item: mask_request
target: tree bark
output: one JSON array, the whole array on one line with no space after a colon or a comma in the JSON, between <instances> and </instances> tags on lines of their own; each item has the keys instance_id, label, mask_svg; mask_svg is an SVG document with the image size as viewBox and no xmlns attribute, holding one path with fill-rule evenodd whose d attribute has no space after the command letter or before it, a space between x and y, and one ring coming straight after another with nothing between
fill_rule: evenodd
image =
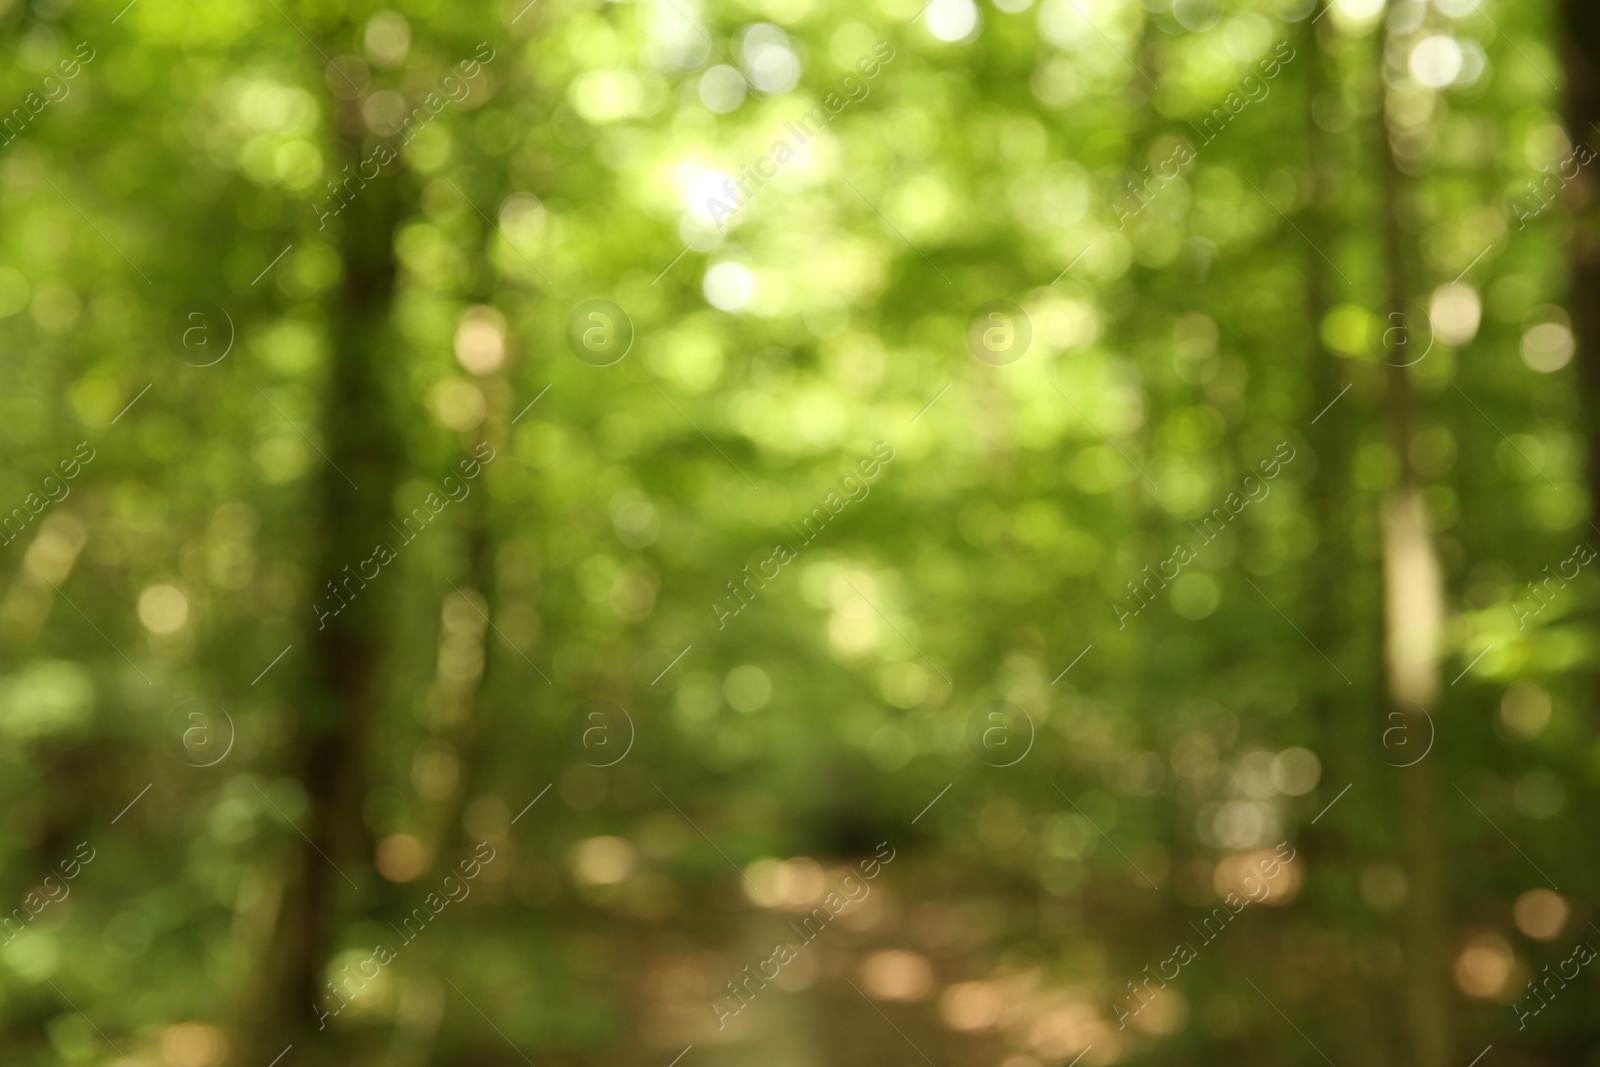
<instances>
[{"instance_id":1,"label":"tree bark","mask_svg":"<svg viewBox=\"0 0 1600 1067\"><path fill-rule=\"evenodd\" d=\"M1339 663L1348 664L1367 646L1350 641L1352 622L1362 610L1362 594L1351 591L1356 575L1363 586L1376 580L1371 566L1356 558L1350 541L1351 473L1357 400L1347 398L1329 407L1353 385L1345 361L1323 343L1320 326L1335 304L1335 279L1320 250L1332 252L1338 238L1340 218L1335 200L1341 184L1334 136L1316 120L1318 99L1338 90L1337 75L1319 40L1328 24L1303 21L1295 45L1305 64L1307 169L1312 192L1299 220L1310 246L1303 257L1311 392L1308 398L1309 437L1316 463L1312 500L1320 539L1311 578L1316 602L1324 606L1309 625L1315 645ZM1323 683L1313 700L1324 765L1321 795L1331 799L1348 782L1358 794L1373 787L1371 725L1364 713L1350 714L1349 686L1318 665ZM1355 1055L1371 1067L1385 1067L1395 1061L1387 1022L1384 999L1361 979L1353 976L1341 982L1327 1007L1338 1013L1356 1009L1376 1024L1345 1028L1346 1056ZM1364 836L1347 829L1355 823L1331 818L1304 830L1308 850L1325 869L1347 869L1360 862ZM1352 934L1351 926L1371 927L1341 894L1322 901L1319 910L1327 929ZM1365 685L1364 670L1352 681Z\"/></svg>"},{"instance_id":2,"label":"tree bark","mask_svg":"<svg viewBox=\"0 0 1600 1067\"><path fill-rule=\"evenodd\" d=\"M359 190L335 223L344 279L328 298L329 364L322 408L321 447L327 460L319 465L312 599L325 607L339 604L329 582L349 604L325 619L307 605L302 644L310 660L311 690L301 710L297 774L308 799L299 827L305 838L290 876L270 971L273 975L269 1057L291 1041L309 1057L303 1063L342 1061L334 1028L319 1029L317 1007L323 1002L324 970L338 926L341 904L353 899L348 876L363 893L375 888L368 836L361 815L367 777L363 763L369 726L380 711L379 669L388 631L382 606L392 593L393 573L381 573L375 581L348 580L381 542L396 546L397 536L388 523L404 450L388 392L404 386L392 369L397 343L388 329L396 274L392 235L403 214L402 175L382 175ZM349 163L351 174L365 154L355 100L335 100L339 166Z\"/></svg>"},{"instance_id":3,"label":"tree bark","mask_svg":"<svg viewBox=\"0 0 1600 1067\"><path fill-rule=\"evenodd\" d=\"M1600 160L1583 168L1567 187L1570 206L1575 214L1575 230L1569 253L1571 297L1569 301L1577 345L1576 365L1581 387L1582 408L1588 432L1588 476L1591 501L1600 501L1600 202L1596 202L1600 184L1596 171ZM1596 124L1600 122L1600 8L1589 0L1560 0L1565 32L1561 53L1565 74L1566 88L1564 109L1567 128L1574 142L1598 147Z\"/></svg>"},{"instance_id":4,"label":"tree bark","mask_svg":"<svg viewBox=\"0 0 1600 1067\"><path fill-rule=\"evenodd\" d=\"M1428 531L1415 471L1410 459L1416 405L1408 365L1413 347L1406 352L1386 352L1386 416L1400 473L1382 509L1385 599L1384 636L1388 721L1406 730L1408 746L1431 736L1439 692L1438 641L1443 609L1439 564ZM1399 821L1409 884L1402 936L1405 963L1403 1004L1411 1048L1410 1061L1418 1067L1446 1067L1451 1057L1446 872L1442 813L1435 761L1431 755L1405 766L1413 755L1409 747L1397 758ZM1422 326L1409 312L1415 289L1404 209L1407 181L1398 164L1388 120L1389 92L1383 70L1389 50L1388 15L1397 1L1390 0L1378 42L1379 84L1385 106L1376 109L1379 171L1389 319L1412 336Z\"/></svg>"},{"instance_id":5,"label":"tree bark","mask_svg":"<svg viewBox=\"0 0 1600 1067\"><path fill-rule=\"evenodd\" d=\"M1574 227L1569 253L1570 288L1568 299L1576 343L1576 364L1582 417L1588 440L1587 476L1591 513L1600 501L1600 194L1600 160L1582 167L1566 189ZM1563 34L1561 55L1565 76L1564 118L1572 141L1600 149L1600 7L1590 0L1560 0ZM1589 1012L1584 1025L1571 1035L1563 1059L1576 1063L1593 1054L1600 1025ZM1600 701L1593 696L1588 699L1591 732L1600 732ZM1600 690L1594 683L1597 671L1589 671L1591 694ZM1589 526L1598 529L1593 518Z\"/></svg>"}]
</instances>

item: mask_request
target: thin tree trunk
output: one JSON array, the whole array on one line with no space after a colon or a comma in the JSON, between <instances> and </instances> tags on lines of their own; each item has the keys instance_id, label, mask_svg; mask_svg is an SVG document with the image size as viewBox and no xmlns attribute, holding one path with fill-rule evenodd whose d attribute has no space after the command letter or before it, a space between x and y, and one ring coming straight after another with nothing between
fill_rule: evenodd
<instances>
[{"instance_id":1,"label":"thin tree trunk","mask_svg":"<svg viewBox=\"0 0 1600 1067\"><path fill-rule=\"evenodd\" d=\"M340 1061L335 1027L320 1028L316 1009L322 1002L323 972L339 922L340 903L353 899L347 876L363 893L376 887L361 811L367 777L363 763L369 726L379 711L378 671L388 631L381 605L392 596L393 573L382 572L373 583L344 582L380 543L397 544L388 520L403 448L387 396L397 380L392 368L395 343L389 328L395 273L392 235L402 216L402 175L382 176L359 191L337 220L344 280L329 298L329 368L322 411L322 446L327 462L320 464L312 597L323 605L338 604L326 583L332 582L350 602L338 614L321 620L308 605L303 645L310 661L311 691L301 709L300 780L309 801L299 826L306 838L290 878L272 967L270 1035L260 1049L275 1054L288 1042L306 1050L305 1063ZM335 101L340 163L354 168L363 154L354 101Z\"/></svg>"},{"instance_id":2,"label":"thin tree trunk","mask_svg":"<svg viewBox=\"0 0 1600 1067\"><path fill-rule=\"evenodd\" d=\"M1591 514L1600 503L1600 173L1600 160L1585 165L1567 187L1568 203L1574 214L1574 231L1569 251L1570 291L1567 304L1571 312L1577 348L1576 369L1580 384L1581 411L1588 438L1588 479ZM1562 0L1560 7L1565 31L1561 56L1565 73L1565 121L1573 142L1600 149L1600 13L1600 7L1591 0ZM1565 1060L1578 1063L1593 1055L1600 1023L1592 1012L1585 1015L1587 1026L1572 1035ZM1600 702L1592 695L1588 700L1591 731L1600 731ZM1590 693L1600 692L1600 686L1593 683L1597 672L1590 670Z\"/></svg>"},{"instance_id":3,"label":"thin tree trunk","mask_svg":"<svg viewBox=\"0 0 1600 1067\"><path fill-rule=\"evenodd\" d=\"M1386 410L1400 476L1384 504L1382 516L1385 590L1384 639L1389 721L1403 725L1418 746L1431 732L1430 721L1439 701L1438 644L1443 611L1439 565L1428 531L1415 471L1410 460L1415 404L1408 368L1414 343L1404 351L1387 354ZM1413 1062L1418 1067L1446 1067L1451 1055L1446 873L1436 756L1398 769L1401 834L1410 886L1404 911L1405 993L1403 1000ZM1425 326L1407 313L1415 292L1403 211L1407 180L1399 168L1388 127L1388 92L1383 89L1385 106L1376 110L1383 229L1389 304L1385 311L1402 317L1390 321L1414 335ZM1389 45L1387 12L1378 42L1379 86ZM1410 761L1410 748L1401 761Z\"/></svg>"},{"instance_id":4,"label":"thin tree trunk","mask_svg":"<svg viewBox=\"0 0 1600 1067\"><path fill-rule=\"evenodd\" d=\"M1577 343L1577 364L1589 450L1588 474L1591 502L1600 501L1600 196L1595 162L1581 169L1576 178L1567 185L1568 200L1576 215L1576 226L1569 254L1571 277L1571 297L1569 301ZM1566 32L1562 56L1566 77L1565 118L1573 142L1599 147L1596 125L1600 122L1600 7L1590 0L1562 0L1561 7Z\"/></svg>"},{"instance_id":5,"label":"thin tree trunk","mask_svg":"<svg viewBox=\"0 0 1600 1067\"><path fill-rule=\"evenodd\" d=\"M1353 383L1347 380L1346 362L1323 343L1320 326L1335 304L1335 277L1319 251L1332 251L1338 236L1338 210L1334 203L1340 184L1333 136L1316 121L1315 108L1323 94L1337 91L1333 61L1321 47L1319 22L1305 20L1295 45L1306 67L1305 123L1311 195L1300 222L1310 244L1303 259L1306 275L1305 306L1308 325L1312 424L1308 432L1316 463L1313 504L1320 538L1312 576L1316 602L1325 606L1311 622L1314 643L1337 662L1349 663L1351 623L1359 611L1360 594L1352 591L1352 575L1369 582L1372 574L1353 556L1349 531L1350 498L1349 481L1353 448L1350 427L1358 411L1351 399L1335 402ZM1313 703L1325 766L1322 780L1330 798L1347 783L1368 786L1372 783L1370 722L1364 714L1350 714L1349 686L1327 671ZM1385 1067L1392 1062L1388 1028L1377 1024L1383 1017L1383 1004L1360 978L1353 976L1334 993L1328 1008L1344 1017L1365 1018L1368 1024L1346 1028L1347 1049L1371 1067ZM1307 846L1325 868L1349 868L1358 862L1362 838L1348 829L1352 822L1329 819L1306 829ZM1357 914L1342 897L1324 902L1323 917L1330 928L1347 930Z\"/></svg>"}]
</instances>

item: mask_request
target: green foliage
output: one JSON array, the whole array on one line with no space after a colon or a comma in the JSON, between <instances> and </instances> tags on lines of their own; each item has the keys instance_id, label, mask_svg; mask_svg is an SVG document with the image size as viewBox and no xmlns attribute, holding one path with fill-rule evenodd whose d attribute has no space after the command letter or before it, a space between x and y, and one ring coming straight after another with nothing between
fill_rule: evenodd
<instances>
[{"instance_id":1,"label":"green foliage","mask_svg":"<svg viewBox=\"0 0 1600 1067\"><path fill-rule=\"evenodd\" d=\"M1557 111L1560 35L1541 6L1393 2L1386 33L1371 2L1278 0L739 2L541 0L482 5L140 0L125 8L0 0L0 338L6 357L0 524L0 846L13 925L0 935L0 1043L7 1063L268 1064L375 1063L662 1062L890 1062L980 1063L1192 1063L1414 1062L1416 990L1447 986L1454 1063L1493 1042L1532 1062L1574 1062L1596 1043L1586 973L1522 1031L1507 1004L1583 938L1590 860L1577 849L1599 764L1591 733L1595 643L1584 407L1565 296L1567 246L1585 222L1559 201L1522 225L1533 183L1573 152ZM1385 615L1386 500L1414 483L1443 583L1432 717L1394 716L1383 651L1418 617ZM713 1004L881 841L899 851L872 892L721 1031ZM1212 940L1191 935L1245 870L1282 841L1297 850L1269 897ZM1023 356L978 351L995 300L1021 307L1031 339ZM1433 347L1401 375L1386 340L1397 290ZM1132 988L1182 940L1201 950L1122 1030ZM84 842L98 853L36 917L24 900ZM1430 897L1418 833L1443 857L1443 889Z\"/></svg>"}]
</instances>

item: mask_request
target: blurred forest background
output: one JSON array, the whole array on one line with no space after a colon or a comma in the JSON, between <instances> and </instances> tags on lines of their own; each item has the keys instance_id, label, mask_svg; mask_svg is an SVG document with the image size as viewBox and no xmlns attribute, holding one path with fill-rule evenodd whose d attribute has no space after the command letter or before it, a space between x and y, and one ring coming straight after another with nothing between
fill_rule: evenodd
<instances>
[{"instance_id":1,"label":"blurred forest background","mask_svg":"<svg viewBox=\"0 0 1600 1067\"><path fill-rule=\"evenodd\" d=\"M348 0L0 0L0 437L0 913L0 1063L160 1067L973 1064L1599 1065L1598 945L1596 571L1600 366L1600 12L1584 0L621 0Z\"/></svg>"}]
</instances>

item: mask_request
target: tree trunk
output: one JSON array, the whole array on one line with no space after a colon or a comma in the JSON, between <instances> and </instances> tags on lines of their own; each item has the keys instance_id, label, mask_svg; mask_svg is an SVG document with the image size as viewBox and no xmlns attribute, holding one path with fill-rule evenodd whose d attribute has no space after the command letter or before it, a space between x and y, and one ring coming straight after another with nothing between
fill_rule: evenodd
<instances>
[{"instance_id":1,"label":"tree trunk","mask_svg":"<svg viewBox=\"0 0 1600 1067\"><path fill-rule=\"evenodd\" d=\"M1567 302L1572 318L1577 350L1575 357L1583 422L1588 438L1588 479L1591 513L1600 501L1600 195L1600 160L1587 164L1567 186L1568 203L1574 214L1574 232L1569 252L1570 290ZM1565 75L1565 120L1572 142L1600 149L1600 10L1591 0L1562 0L1560 5L1564 31L1561 54ZM1565 1060L1576 1063L1593 1054L1600 1022L1587 1012L1584 1026L1572 1034ZM1587 700L1591 732L1600 732L1600 702L1592 695ZM1600 692L1594 669L1589 670L1590 693ZM1589 525L1600 532L1592 517Z\"/></svg>"},{"instance_id":2,"label":"tree trunk","mask_svg":"<svg viewBox=\"0 0 1600 1067\"><path fill-rule=\"evenodd\" d=\"M1589 428L1589 454L1588 475L1591 501L1600 501L1600 206L1596 194L1600 187L1595 162L1583 167L1567 189L1576 224L1570 252L1571 296L1569 301L1577 344L1576 364L1580 382L1585 425ZM1588 0L1561 0L1565 31L1562 57L1566 78L1565 118L1568 131L1574 142L1598 147L1596 125L1600 120L1600 8Z\"/></svg>"},{"instance_id":3,"label":"tree trunk","mask_svg":"<svg viewBox=\"0 0 1600 1067\"><path fill-rule=\"evenodd\" d=\"M298 643L310 658L311 694L301 710L299 778L307 796L307 809L298 823L306 838L290 875L271 973L270 1037L259 1046L270 1057L288 1043L339 1061L334 1028L319 1029L317 1008L322 1002L323 972L338 925L339 903L353 899L347 876L365 894L377 887L361 812L367 778L363 764L368 727L379 711L378 670L388 631L382 604L394 595L392 565L374 581L349 580L382 542L398 547L389 523L403 449L389 397L390 389L404 384L392 371L396 342L389 329L395 272L392 235L402 216L402 175L384 175L360 189L335 222L344 278L328 301L330 352L322 413L321 446L327 461L319 465L312 599L325 607L339 605L329 582L349 604L325 619L307 606L307 632ZM354 168L364 154L355 101L335 101L340 163Z\"/></svg>"},{"instance_id":4,"label":"tree trunk","mask_svg":"<svg viewBox=\"0 0 1600 1067\"><path fill-rule=\"evenodd\" d=\"M1408 368L1416 346L1409 343L1405 352L1386 352L1386 409L1400 475L1383 506L1384 598L1384 642L1389 722L1406 729L1407 744L1395 762L1406 764L1398 769L1401 835L1410 886L1404 911L1405 993L1403 1003L1415 1067L1446 1067L1450 1059L1450 1009L1446 877L1441 805L1434 758L1425 757L1411 764L1415 747L1432 735L1432 720L1439 698L1438 648L1443 616L1441 577L1411 460L1415 402ZM1388 293L1387 322L1407 332L1408 342L1423 325L1408 311L1415 292L1404 214L1407 181L1398 164L1388 123L1389 95L1381 72L1389 49L1388 10L1378 42L1379 83L1385 106L1376 109L1381 201Z\"/></svg>"},{"instance_id":5,"label":"tree trunk","mask_svg":"<svg viewBox=\"0 0 1600 1067\"><path fill-rule=\"evenodd\" d=\"M1323 343L1320 326L1335 304L1335 277L1319 250L1333 253L1341 225L1334 201L1341 184L1333 135L1316 121L1315 109L1322 95L1339 91L1331 60L1319 42L1328 25L1308 20L1301 23L1296 49L1305 59L1307 166L1312 191L1299 223L1310 243L1303 257L1311 392L1308 398L1309 437L1316 463L1312 500L1320 542L1311 579L1316 602L1324 606L1309 625L1314 644L1339 663L1352 664L1351 651L1366 647L1350 640L1352 622L1362 610L1362 594L1351 589L1355 575L1363 585L1373 579L1371 569L1353 555L1350 532L1351 497L1350 482L1357 400L1341 393L1352 386L1344 361ZM1317 677L1325 679L1313 699L1324 769L1319 797L1334 798L1348 783L1358 795L1373 788L1371 725L1364 712L1351 713L1350 687L1319 666ZM1341 1015L1356 1013L1372 1022L1344 1029L1347 1051L1372 1067L1384 1067L1393 1062L1389 1028L1377 1022L1384 1019L1384 1000L1354 975L1335 994L1326 1008ZM1364 836L1350 828L1358 826L1353 808L1345 808L1341 818L1329 818L1304 830L1308 850L1325 869L1347 869L1360 862ZM1323 902L1319 912L1328 929L1350 934L1352 924L1368 925L1340 894Z\"/></svg>"}]
</instances>

